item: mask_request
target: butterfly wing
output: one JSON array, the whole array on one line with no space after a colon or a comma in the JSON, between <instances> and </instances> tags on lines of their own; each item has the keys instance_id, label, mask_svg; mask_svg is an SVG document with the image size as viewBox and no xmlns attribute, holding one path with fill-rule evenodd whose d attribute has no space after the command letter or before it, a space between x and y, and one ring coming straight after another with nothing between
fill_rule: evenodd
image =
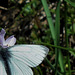
<instances>
[{"instance_id":1,"label":"butterfly wing","mask_svg":"<svg viewBox=\"0 0 75 75\"><path fill-rule=\"evenodd\" d=\"M6 72L3 62L3 61L0 57L0 75L7 75Z\"/></svg>"},{"instance_id":2,"label":"butterfly wing","mask_svg":"<svg viewBox=\"0 0 75 75\"><path fill-rule=\"evenodd\" d=\"M25 64L25 63L18 60L12 57L12 59L10 59L9 63L8 61L11 72L11 75L33 75L33 73L30 67Z\"/></svg>"},{"instance_id":3,"label":"butterfly wing","mask_svg":"<svg viewBox=\"0 0 75 75\"><path fill-rule=\"evenodd\" d=\"M47 47L40 45L15 45L15 46L8 49L9 52L10 50L11 55L11 59L14 58L18 60L31 67L35 67L39 65L43 60L48 53L49 49Z\"/></svg>"}]
</instances>

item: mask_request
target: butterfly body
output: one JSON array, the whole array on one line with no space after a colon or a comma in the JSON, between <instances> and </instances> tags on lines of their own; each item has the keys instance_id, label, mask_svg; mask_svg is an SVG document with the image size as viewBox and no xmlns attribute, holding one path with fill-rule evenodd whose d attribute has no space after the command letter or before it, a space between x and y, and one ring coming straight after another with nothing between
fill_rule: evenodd
<instances>
[{"instance_id":1,"label":"butterfly body","mask_svg":"<svg viewBox=\"0 0 75 75\"><path fill-rule=\"evenodd\" d=\"M8 61L10 57L10 53L9 53L7 48L4 48L0 47L0 61L2 61L5 68L8 75L11 75L10 68L8 62Z\"/></svg>"}]
</instances>

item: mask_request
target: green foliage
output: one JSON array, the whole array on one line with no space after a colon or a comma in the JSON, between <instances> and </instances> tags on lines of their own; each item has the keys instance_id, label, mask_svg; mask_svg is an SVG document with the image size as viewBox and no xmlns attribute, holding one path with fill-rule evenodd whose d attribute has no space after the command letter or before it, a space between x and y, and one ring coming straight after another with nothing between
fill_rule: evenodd
<instances>
[{"instance_id":1,"label":"green foliage","mask_svg":"<svg viewBox=\"0 0 75 75\"><path fill-rule=\"evenodd\" d=\"M70 4L74 7L75 7L75 0L65 0L66 2Z\"/></svg>"},{"instance_id":2,"label":"green foliage","mask_svg":"<svg viewBox=\"0 0 75 75\"><path fill-rule=\"evenodd\" d=\"M75 2L75 0L71 0L69 1Z\"/></svg>"},{"instance_id":3,"label":"green foliage","mask_svg":"<svg viewBox=\"0 0 75 75\"><path fill-rule=\"evenodd\" d=\"M75 23L73 23L73 31L75 35Z\"/></svg>"}]
</instances>

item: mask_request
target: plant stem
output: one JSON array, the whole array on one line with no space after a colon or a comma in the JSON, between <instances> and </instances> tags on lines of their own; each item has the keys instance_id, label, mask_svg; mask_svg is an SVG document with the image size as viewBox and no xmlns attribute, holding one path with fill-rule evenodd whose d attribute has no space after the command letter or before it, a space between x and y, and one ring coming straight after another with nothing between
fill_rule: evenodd
<instances>
[{"instance_id":1,"label":"plant stem","mask_svg":"<svg viewBox=\"0 0 75 75\"><path fill-rule=\"evenodd\" d=\"M55 45L60 45L60 6L61 0L58 0L57 4L56 13L56 18L55 25L56 37L56 41ZM62 50L57 48L57 50L55 47L56 51L55 49L56 53L55 52L56 56L56 69L55 74L57 75L57 68L58 70L57 66L58 68L58 63L59 63L61 70L62 73L66 73L65 72L63 60L63 56L61 51ZM58 62L58 60L59 60L59 61ZM64 75L65 75L66 74L64 74Z\"/></svg>"},{"instance_id":2,"label":"plant stem","mask_svg":"<svg viewBox=\"0 0 75 75\"><path fill-rule=\"evenodd\" d=\"M64 2L65 8L65 39L67 49L68 47L68 37L67 28L68 30L67 23L67 6L66 2ZM69 71L68 70L69 74L70 75L71 75L71 68L70 61L69 52L67 52L68 65Z\"/></svg>"},{"instance_id":3,"label":"plant stem","mask_svg":"<svg viewBox=\"0 0 75 75\"><path fill-rule=\"evenodd\" d=\"M47 46L57 48L68 51L71 51L75 53L75 50L71 48L67 48L59 46L54 45L47 43L42 42L38 42L38 44L46 45Z\"/></svg>"},{"instance_id":4,"label":"plant stem","mask_svg":"<svg viewBox=\"0 0 75 75\"><path fill-rule=\"evenodd\" d=\"M59 38L60 40L60 0L57 2L56 14L55 27L56 35L55 33L56 37L56 40L54 41L55 45L59 45L59 40L60 42ZM55 52L56 56L55 61L55 75L57 75L58 65L58 59L59 53L58 48L55 48Z\"/></svg>"},{"instance_id":5,"label":"plant stem","mask_svg":"<svg viewBox=\"0 0 75 75\"><path fill-rule=\"evenodd\" d=\"M42 3L46 14L49 25L49 27L51 31L53 40L55 40L55 33L54 26L51 15L50 10L48 8L47 1L45 0L41 0Z\"/></svg>"},{"instance_id":6,"label":"plant stem","mask_svg":"<svg viewBox=\"0 0 75 75\"><path fill-rule=\"evenodd\" d=\"M55 69L46 57L45 59L47 63L51 68L51 69L55 71ZM57 71L57 74L61 75L61 73Z\"/></svg>"}]
</instances>

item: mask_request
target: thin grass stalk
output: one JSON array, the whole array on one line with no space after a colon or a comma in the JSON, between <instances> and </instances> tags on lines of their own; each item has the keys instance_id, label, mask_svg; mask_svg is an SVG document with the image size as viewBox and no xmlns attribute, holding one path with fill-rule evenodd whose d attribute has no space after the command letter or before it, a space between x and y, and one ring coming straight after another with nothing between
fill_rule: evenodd
<instances>
[{"instance_id":1,"label":"thin grass stalk","mask_svg":"<svg viewBox=\"0 0 75 75\"><path fill-rule=\"evenodd\" d=\"M47 46L56 48L68 51L70 52L71 51L75 53L75 49L62 47L60 46L54 45L47 43L42 42L38 42L38 44L41 44Z\"/></svg>"},{"instance_id":2,"label":"thin grass stalk","mask_svg":"<svg viewBox=\"0 0 75 75\"><path fill-rule=\"evenodd\" d=\"M68 36L67 29L68 31L67 20L67 6L66 2L64 2L65 8L65 39L67 49L68 47ZM69 52L67 50L67 55L68 67L69 70L68 71L69 75L71 75L71 68L70 61Z\"/></svg>"},{"instance_id":3,"label":"thin grass stalk","mask_svg":"<svg viewBox=\"0 0 75 75\"><path fill-rule=\"evenodd\" d=\"M54 26L50 12L49 8L48 10L48 5L46 0L41 0L42 3L46 14L49 25L50 30L51 30L53 41L54 39L54 43L56 46L56 39L55 35ZM55 52L56 54L56 51ZM57 60L57 59L56 58L56 60ZM56 62L57 64L57 61Z\"/></svg>"},{"instance_id":4,"label":"thin grass stalk","mask_svg":"<svg viewBox=\"0 0 75 75\"><path fill-rule=\"evenodd\" d=\"M56 13L56 17L55 26L56 36L56 40L55 45L60 45L60 6L61 0L58 0L57 4ZM61 49L56 49L55 53L56 51L56 75L57 75L57 73L58 61L59 59L60 69L61 67L61 72L64 73L65 72L64 67L63 58L62 54Z\"/></svg>"},{"instance_id":5,"label":"thin grass stalk","mask_svg":"<svg viewBox=\"0 0 75 75\"><path fill-rule=\"evenodd\" d=\"M37 68L39 72L39 75L43 75L41 68L38 66Z\"/></svg>"},{"instance_id":6,"label":"thin grass stalk","mask_svg":"<svg viewBox=\"0 0 75 75\"><path fill-rule=\"evenodd\" d=\"M39 73L36 68L33 68L34 74L35 75L35 74L38 75Z\"/></svg>"},{"instance_id":7,"label":"thin grass stalk","mask_svg":"<svg viewBox=\"0 0 75 75\"><path fill-rule=\"evenodd\" d=\"M55 36L54 24L53 23L50 11L48 8L48 5L46 0L41 0L42 3L46 14L49 26L49 28L50 28L53 40L55 40L56 37Z\"/></svg>"},{"instance_id":8,"label":"thin grass stalk","mask_svg":"<svg viewBox=\"0 0 75 75\"><path fill-rule=\"evenodd\" d=\"M47 58L45 58L45 59L47 63L51 68L51 69L55 71L55 69L52 64L51 64ZM61 74L58 70L57 73L58 75L62 75Z\"/></svg>"},{"instance_id":9,"label":"thin grass stalk","mask_svg":"<svg viewBox=\"0 0 75 75\"><path fill-rule=\"evenodd\" d=\"M60 42L59 38L60 40L60 0L57 2L56 15L55 27L56 35L56 40L54 41L55 45L59 45L59 40ZM55 48L55 52L56 56L55 61L55 75L57 75L58 65L58 58L59 52L57 48Z\"/></svg>"},{"instance_id":10,"label":"thin grass stalk","mask_svg":"<svg viewBox=\"0 0 75 75\"><path fill-rule=\"evenodd\" d=\"M49 24L49 27L51 31L54 42L54 45L57 45L57 41L56 40L54 27L52 19L50 12L50 10L48 8L47 1L45 0L41 0L46 14L47 15L47 19ZM56 69L55 74L57 75L57 66L58 62L58 58L57 54L58 56L57 48L55 48L55 51L56 57L55 59L56 67L55 71Z\"/></svg>"},{"instance_id":11,"label":"thin grass stalk","mask_svg":"<svg viewBox=\"0 0 75 75\"><path fill-rule=\"evenodd\" d=\"M57 38L55 36L54 27L53 23L50 12L48 8L47 1L45 0L41 0L45 11L47 16L48 24L49 22L49 27L51 31L54 42L55 45L57 45L57 41L56 40ZM57 48L55 52L56 52L56 68L57 66L58 60L58 53ZM60 60L59 62L61 66L61 71L64 72L63 64ZM62 59L62 54L60 50L59 53L60 58L59 59ZM56 69L56 75L57 75L57 68ZM60 24L59 23L59 25L60 25Z\"/></svg>"}]
</instances>

